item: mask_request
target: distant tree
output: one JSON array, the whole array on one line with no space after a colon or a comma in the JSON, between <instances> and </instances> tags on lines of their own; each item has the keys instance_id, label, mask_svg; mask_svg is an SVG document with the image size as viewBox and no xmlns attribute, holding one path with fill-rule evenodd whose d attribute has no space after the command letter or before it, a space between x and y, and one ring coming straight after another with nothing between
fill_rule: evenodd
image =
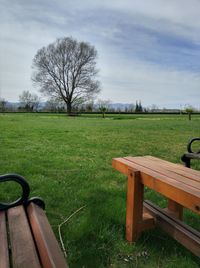
<instances>
[{"instance_id":1,"label":"distant tree","mask_svg":"<svg viewBox=\"0 0 200 268\"><path fill-rule=\"evenodd\" d=\"M140 100L139 102L137 101L136 101L135 112L143 112L143 108Z\"/></svg>"},{"instance_id":2,"label":"distant tree","mask_svg":"<svg viewBox=\"0 0 200 268\"><path fill-rule=\"evenodd\" d=\"M139 102L139 112L143 112L143 108L140 100Z\"/></svg>"},{"instance_id":3,"label":"distant tree","mask_svg":"<svg viewBox=\"0 0 200 268\"><path fill-rule=\"evenodd\" d=\"M23 91L21 95L19 95L19 100L21 104L21 107L20 108L30 112L34 111L32 110L37 110L40 100L40 99L37 94L32 94L28 91Z\"/></svg>"},{"instance_id":4,"label":"distant tree","mask_svg":"<svg viewBox=\"0 0 200 268\"><path fill-rule=\"evenodd\" d=\"M136 108L136 105L134 104L130 104L128 107L128 112L134 112Z\"/></svg>"},{"instance_id":5,"label":"distant tree","mask_svg":"<svg viewBox=\"0 0 200 268\"><path fill-rule=\"evenodd\" d=\"M149 108L151 112L155 112L159 109L158 105L154 104L152 104Z\"/></svg>"},{"instance_id":6,"label":"distant tree","mask_svg":"<svg viewBox=\"0 0 200 268\"><path fill-rule=\"evenodd\" d=\"M6 104L4 110L5 111L12 112L16 112L18 109L18 104L10 102L6 102Z\"/></svg>"},{"instance_id":7,"label":"distant tree","mask_svg":"<svg viewBox=\"0 0 200 268\"><path fill-rule=\"evenodd\" d=\"M54 98L51 98L48 100L47 101L44 108L45 111L54 112L61 112L65 110L64 108L65 104L63 100L58 99Z\"/></svg>"},{"instance_id":8,"label":"distant tree","mask_svg":"<svg viewBox=\"0 0 200 268\"><path fill-rule=\"evenodd\" d=\"M135 111L136 112L138 112L138 102L136 100Z\"/></svg>"},{"instance_id":9,"label":"distant tree","mask_svg":"<svg viewBox=\"0 0 200 268\"><path fill-rule=\"evenodd\" d=\"M98 103L99 110L102 114L102 117L105 118L105 114L107 110L108 110L111 102L109 101L111 100L100 100L99 98Z\"/></svg>"},{"instance_id":10,"label":"distant tree","mask_svg":"<svg viewBox=\"0 0 200 268\"><path fill-rule=\"evenodd\" d=\"M194 107L190 106L187 106L185 109L185 110L188 115L188 119L191 120L191 114L195 111Z\"/></svg>"},{"instance_id":11,"label":"distant tree","mask_svg":"<svg viewBox=\"0 0 200 268\"><path fill-rule=\"evenodd\" d=\"M94 102L92 101L88 101L90 102L85 103L85 111L88 112L92 112L94 109Z\"/></svg>"},{"instance_id":12,"label":"distant tree","mask_svg":"<svg viewBox=\"0 0 200 268\"><path fill-rule=\"evenodd\" d=\"M5 99L1 98L0 99L0 112L5 112L6 108L7 101Z\"/></svg>"},{"instance_id":13,"label":"distant tree","mask_svg":"<svg viewBox=\"0 0 200 268\"><path fill-rule=\"evenodd\" d=\"M65 38L57 39L55 42L39 50L35 56L33 62L34 73L32 78L34 82L40 86L40 90L43 94L54 97L63 99L67 106L67 112L71 113L73 107L85 102L100 91L99 81L95 79L98 72L96 68L96 64L97 52L95 48L88 43L84 42L79 42L71 37L67 37Z\"/></svg>"}]
</instances>

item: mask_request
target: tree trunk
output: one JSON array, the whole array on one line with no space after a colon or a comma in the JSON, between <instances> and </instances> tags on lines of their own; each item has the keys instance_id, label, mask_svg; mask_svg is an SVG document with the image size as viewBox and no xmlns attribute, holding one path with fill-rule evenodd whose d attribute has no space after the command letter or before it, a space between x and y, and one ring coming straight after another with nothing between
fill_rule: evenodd
<instances>
[{"instance_id":1,"label":"tree trunk","mask_svg":"<svg viewBox=\"0 0 200 268\"><path fill-rule=\"evenodd\" d=\"M191 113L188 113L189 119L190 121L191 119Z\"/></svg>"},{"instance_id":2,"label":"tree trunk","mask_svg":"<svg viewBox=\"0 0 200 268\"><path fill-rule=\"evenodd\" d=\"M72 110L72 107L71 102L67 102L67 111L68 115L70 115Z\"/></svg>"}]
</instances>

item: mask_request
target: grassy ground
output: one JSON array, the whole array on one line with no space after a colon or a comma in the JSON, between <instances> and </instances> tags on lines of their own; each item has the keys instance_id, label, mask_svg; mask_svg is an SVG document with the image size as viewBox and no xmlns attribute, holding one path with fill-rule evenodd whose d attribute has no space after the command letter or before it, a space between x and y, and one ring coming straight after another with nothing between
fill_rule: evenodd
<instances>
[{"instance_id":1,"label":"grassy ground","mask_svg":"<svg viewBox=\"0 0 200 268\"><path fill-rule=\"evenodd\" d=\"M87 206L78 213L66 224L62 228L62 234L68 254L68 261L71 267L188 267L200 267L200 261L191 253L165 234L157 229L144 233L137 243L130 245L124 240L125 225L126 177L111 168L111 158L131 155L153 155L174 162L180 162L180 157L186 149L186 144L189 138L195 136L200 136L200 116L194 116L190 122L186 115L148 115L127 115L109 115L105 120L98 116L91 116L67 117L63 115L23 114L0 114L0 174L12 172L18 173L27 178L31 186L31 196L40 196L45 200L47 215L54 230L58 235L57 228L58 224L82 206ZM19 189L11 183L3 183L1 187L1 200L14 200L19 193ZM166 199L147 189L144 195L161 206L165 206ZM197 229L200 225L200 218L187 210L184 219ZM195 164L195 168L199 167Z\"/></svg>"}]
</instances>

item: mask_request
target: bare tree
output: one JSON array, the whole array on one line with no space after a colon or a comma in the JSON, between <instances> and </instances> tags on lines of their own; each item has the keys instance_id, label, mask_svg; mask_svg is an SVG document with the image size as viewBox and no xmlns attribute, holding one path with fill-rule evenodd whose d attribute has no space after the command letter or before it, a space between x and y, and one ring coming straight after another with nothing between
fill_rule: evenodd
<instances>
[{"instance_id":1,"label":"bare tree","mask_svg":"<svg viewBox=\"0 0 200 268\"><path fill-rule=\"evenodd\" d=\"M39 50L33 60L33 66L34 72L32 78L34 82L40 86L40 91L46 95L62 99L67 105L67 112L71 113L73 105L74 107L84 102L89 99L100 91L99 82L95 79L97 74L96 64L97 52L93 46L85 42L79 42L71 37L65 37L67 38L58 39L53 43Z\"/></svg>"},{"instance_id":2,"label":"bare tree","mask_svg":"<svg viewBox=\"0 0 200 268\"><path fill-rule=\"evenodd\" d=\"M23 108L27 111L32 111L37 109L40 101L40 99L36 94L32 94L28 91L23 91L21 95L19 95L19 100Z\"/></svg>"},{"instance_id":3,"label":"bare tree","mask_svg":"<svg viewBox=\"0 0 200 268\"><path fill-rule=\"evenodd\" d=\"M150 112L155 112L159 110L159 109L158 105L154 104L150 105L149 108Z\"/></svg>"},{"instance_id":4,"label":"bare tree","mask_svg":"<svg viewBox=\"0 0 200 268\"><path fill-rule=\"evenodd\" d=\"M99 99L97 105L98 103L99 110L102 114L102 117L105 118L105 114L108 109L109 109L111 102L110 100L103 100Z\"/></svg>"},{"instance_id":5,"label":"bare tree","mask_svg":"<svg viewBox=\"0 0 200 268\"><path fill-rule=\"evenodd\" d=\"M44 110L51 112L57 112L64 111L65 107L64 107L65 105L64 101L59 99L54 98L50 98L46 103L45 108L44 106Z\"/></svg>"}]
</instances>

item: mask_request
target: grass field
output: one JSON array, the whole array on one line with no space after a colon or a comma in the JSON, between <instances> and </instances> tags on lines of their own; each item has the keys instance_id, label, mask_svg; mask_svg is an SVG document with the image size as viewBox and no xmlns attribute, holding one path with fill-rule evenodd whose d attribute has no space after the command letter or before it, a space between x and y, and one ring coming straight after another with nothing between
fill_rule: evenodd
<instances>
[{"instance_id":1,"label":"grass field","mask_svg":"<svg viewBox=\"0 0 200 268\"><path fill-rule=\"evenodd\" d=\"M82 206L87 206L70 219L62 228L62 234L68 255L68 260L70 267L172 267L200 267L200 260L164 233L157 229L144 233L136 244L129 245L125 240L126 177L111 168L111 158L132 155L153 155L174 162L180 162L180 157L186 149L186 143L190 137L200 136L200 116L195 115L190 122L186 115L121 115L109 116L103 120L100 116L90 116L68 117L64 115L48 114L0 114L0 173L18 173L26 177L31 186L31 196L41 196L45 201L48 218L58 238L58 224ZM15 199L19 193L19 189L11 183L0 184L0 192L1 200L6 201ZM167 204L165 199L148 189L145 193L146 197L163 207ZM186 221L196 228L200 229L200 218L187 210L184 216ZM198 168L196 162L194 167Z\"/></svg>"}]
</instances>

